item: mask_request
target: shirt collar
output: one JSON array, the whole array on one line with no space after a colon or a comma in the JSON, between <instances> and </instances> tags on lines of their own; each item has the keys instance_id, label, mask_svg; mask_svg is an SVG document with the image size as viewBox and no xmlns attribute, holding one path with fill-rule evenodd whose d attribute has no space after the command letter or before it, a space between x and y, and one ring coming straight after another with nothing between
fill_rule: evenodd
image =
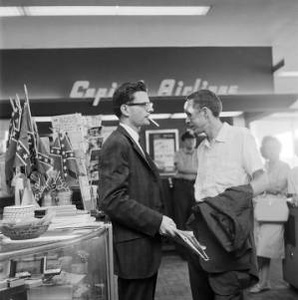
<instances>
[{"instance_id":1,"label":"shirt collar","mask_svg":"<svg viewBox=\"0 0 298 300\"><path fill-rule=\"evenodd\" d=\"M217 135L214 140L214 141L219 142L226 142L228 134L229 131L231 127L228 123L224 122L219 131ZM205 147L210 147L212 143L211 144L207 138L203 141Z\"/></svg>"},{"instance_id":2,"label":"shirt collar","mask_svg":"<svg viewBox=\"0 0 298 300\"><path fill-rule=\"evenodd\" d=\"M138 145L139 143L139 134L133 129L129 126L125 124L121 123L118 124L123 127L133 139Z\"/></svg>"},{"instance_id":3,"label":"shirt collar","mask_svg":"<svg viewBox=\"0 0 298 300\"><path fill-rule=\"evenodd\" d=\"M214 139L217 141L221 142L225 142L227 139L228 133L230 129L231 126L228 123L224 122L216 138Z\"/></svg>"}]
</instances>

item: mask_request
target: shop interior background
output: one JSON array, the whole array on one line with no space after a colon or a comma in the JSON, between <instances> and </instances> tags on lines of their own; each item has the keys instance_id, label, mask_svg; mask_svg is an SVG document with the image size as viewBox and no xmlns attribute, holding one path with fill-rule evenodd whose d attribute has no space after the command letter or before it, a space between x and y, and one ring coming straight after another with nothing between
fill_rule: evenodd
<instances>
[{"instance_id":1,"label":"shop interior background","mask_svg":"<svg viewBox=\"0 0 298 300\"><path fill-rule=\"evenodd\" d=\"M7 51L21 50L86 49L132 48L154 48L229 47L269 47L272 52L272 75L273 89L270 93L251 89L246 93L255 100L254 110L245 106L240 109L237 100L229 102L228 111L224 100L225 116L233 119L234 124L249 126L259 143L264 135L273 135L280 139L283 145L281 158L293 166L298 164L293 152L293 139L298 136L297 122L298 96L298 61L297 57L298 49L298 4L296 0L267 0L262 2L255 0L225 0L201 1L200 4L211 7L205 16L148 16L114 15L104 16L100 15L82 16L69 15L65 16L33 16L27 13L23 6L69 5L69 1L25 1L16 0L12 1L0 1L1 9L10 6L20 7L21 16L0 17L0 50ZM6 111L8 102L8 94L13 97L16 92L20 92L23 86L13 87L5 94L1 93L0 103L1 107L0 133L1 145L1 152L4 153L10 112ZM174 94L172 101L168 106L168 111L163 111L164 115L157 116L162 126L167 127L171 124L173 107L181 114L178 122L179 130L183 130L183 114L181 100L177 102ZM71 5L95 6L99 5L112 6L121 4L117 1L76 0ZM179 0L169 1L158 1L158 6L191 6L198 5L198 1L192 0L183 1ZM32 99L41 105L43 101L42 97L35 97L35 86L24 77L19 79L29 86L29 93ZM124 5L155 6L155 1L151 0L141 1L126 1ZM102 114L107 121L106 125L114 125L115 121L109 121L109 115L108 111L101 112L94 107L94 114ZM7 89L2 79L7 75L7 71L1 67L0 91ZM13 70L9 70L10 81L18 80L18 73ZM98 71L101 75L110 73L107 68L102 69L98 65ZM69 94L67 99L59 99L70 105L72 99ZM87 96L86 105L89 109L93 102ZM198 78L205 78L198 67ZM230 71L227 67L222 76L227 76ZM275 106L271 105L270 96L275 99ZM50 71L42 68L41 74ZM215 70L219 65L211 66ZM156 114L160 113L156 107ZM0 59L1 66L4 60ZM257 70L260 74L263 70ZM95 83L100 86L100 82Z\"/></svg>"}]
</instances>

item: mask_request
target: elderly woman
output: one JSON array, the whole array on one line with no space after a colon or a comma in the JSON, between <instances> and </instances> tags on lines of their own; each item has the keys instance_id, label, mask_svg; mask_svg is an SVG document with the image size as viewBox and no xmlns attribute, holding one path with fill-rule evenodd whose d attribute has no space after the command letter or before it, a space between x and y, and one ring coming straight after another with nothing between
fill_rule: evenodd
<instances>
[{"instance_id":1,"label":"elderly woman","mask_svg":"<svg viewBox=\"0 0 298 300\"><path fill-rule=\"evenodd\" d=\"M250 293L257 293L270 288L269 280L269 273L270 261L271 259L284 258L284 227L283 223L268 223L260 222L255 221L255 236L256 246L259 268L259 278L260 280L258 284L251 288ZM266 161L265 168L268 174L269 182L269 186L264 194L255 199L255 201L261 201L267 197L280 199L281 201L286 198L287 188L287 179L290 168L287 163L280 160L281 144L274 136L267 136L262 139L261 153Z\"/></svg>"}]
</instances>

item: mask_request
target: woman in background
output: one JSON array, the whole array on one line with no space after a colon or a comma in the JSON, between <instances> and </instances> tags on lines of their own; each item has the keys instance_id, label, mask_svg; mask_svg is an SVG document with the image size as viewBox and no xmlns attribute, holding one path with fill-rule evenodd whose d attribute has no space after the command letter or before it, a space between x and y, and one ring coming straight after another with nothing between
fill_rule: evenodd
<instances>
[{"instance_id":1,"label":"woman in background","mask_svg":"<svg viewBox=\"0 0 298 300\"><path fill-rule=\"evenodd\" d=\"M269 279L269 274L270 260L275 259L284 258L284 227L283 223L260 223L256 221L254 230L259 269L259 283L252 287L250 291L252 293L257 293L270 288ZM267 197L280 199L281 201L286 198L287 190L287 179L290 168L288 164L280 160L281 144L278 139L272 136L267 136L262 139L261 154L266 161L265 168L268 174L269 182L269 186L264 194L255 199L255 201L261 201Z\"/></svg>"},{"instance_id":2,"label":"woman in background","mask_svg":"<svg viewBox=\"0 0 298 300\"><path fill-rule=\"evenodd\" d=\"M298 166L295 166L290 172L288 178L288 192L292 197L292 203L296 206L298 206ZM294 142L294 152L298 158L298 137Z\"/></svg>"}]
</instances>

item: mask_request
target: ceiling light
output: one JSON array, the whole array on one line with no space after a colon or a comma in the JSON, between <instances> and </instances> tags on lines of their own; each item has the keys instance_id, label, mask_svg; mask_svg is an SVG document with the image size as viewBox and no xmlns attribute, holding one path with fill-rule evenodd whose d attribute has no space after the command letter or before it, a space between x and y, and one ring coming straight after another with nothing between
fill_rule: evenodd
<instances>
[{"instance_id":1,"label":"ceiling light","mask_svg":"<svg viewBox=\"0 0 298 300\"><path fill-rule=\"evenodd\" d=\"M211 7L209 6L26 6L22 7L2 7L3 13L0 10L0 16L18 16L22 15L31 16L87 16L105 15L114 16L176 16L189 15L187 16L196 15L206 15Z\"/></svg>"},{"instance_id":2,"label":"ceiling light","mask_svg":"<svg viewBox=\"0 0 298 300\"><path fill-rule=\"evenodd\" d=\"M186 119L186 114L184 113L175 113L171 115L171 119Z\"/></svg>"},{"instance_id":3,"label":"ceiling light","mask_svg":"<svg viewBox=\"0 0 298 300\"><path fill-rule=\"evenodd\" d=\"M44 116L40 116L42 117L33 117L36 123L37 122L51 122L52 120L52 118L50 117Z\"/></svg>"},{"instance_id":4,"label":"ceiling light","mask_svg":"<svg viewBox=\"0 0 298 300\"><path fill-rule=\"evenodd\" d=\"M184 119L186 118L186 114L184 113L173 113L175 114L167 113L162 113L158 114L151 114L152 119ZM242 114L242 112L240 111L225 111L227 112L222 112L220 116L223 117L236 117ZM119 119L114 115L101 115L102 122L103 121L116 121ZM34 117L35 121L38 122L51 122L51 117Z\"/></svg>"},{"instance_id":5,"label":"ceiling light","mask_svg":"<svg viewBox=\"0 0 298 300\"><path fill-rule=\"evenodd\" d=\"M68 16L75 15L99 15L122 16L149 16L166 15L170 16L187 15L206 15L211 7L207 6L189 6L185 7L183 6L179 7L171 6L163 7L165 6L35 6L33 7L25 7L24 9L26 14L29 15L49 16L60 15Z\"/></svg>"},{"instance_id":6,"label":"ceiling light","mask_svg":"<svg viewBox=\"0 0 298 300\"><path fill-rule=\"evenodd\" d=\"M236 117L242 115L243 112L241 111L223 111L222 113L221 111L220 117Z\"/></svg>"},{"instance_id":7,"label":"ceiling light","mask_svg":"<svg viewBox=\"0 0 298 300\"><path fill-rule=\"evenodd\" d=\"M24 12L22 8L20 7L0 7L0 17L11 17L20 16L24 16Z\"/></svg>"},{"instance_id":8,"label":"ceiling light","mask_svg":"<svg viewBox=\"0 0 298 300\"><path fill-rule=\"evenodd\" d=\"M152 119L167 119L171 117L171 114L167 113L165 114L151 114Z\"/></svg>"},{"instance_id":9,"label":"ceiling light","mask_svg":"<svg viewBox=\"0 0 298 300\"><path fill-rule=\"evenodd\" d=\"M102 121L115 121L119 120L117 116L115 115L102 115L101 118Z\"/></svg>"},{"instance_id":10,"label":"ceiling light","mask_svg":"<svg viewBox=\"0 0 298 300\"><path fill-rule=\"evenodd\" d=\"M280 71L276 72L276 75L279 77L298 77L298 71Z\"/></svg>"}]
</instances>

